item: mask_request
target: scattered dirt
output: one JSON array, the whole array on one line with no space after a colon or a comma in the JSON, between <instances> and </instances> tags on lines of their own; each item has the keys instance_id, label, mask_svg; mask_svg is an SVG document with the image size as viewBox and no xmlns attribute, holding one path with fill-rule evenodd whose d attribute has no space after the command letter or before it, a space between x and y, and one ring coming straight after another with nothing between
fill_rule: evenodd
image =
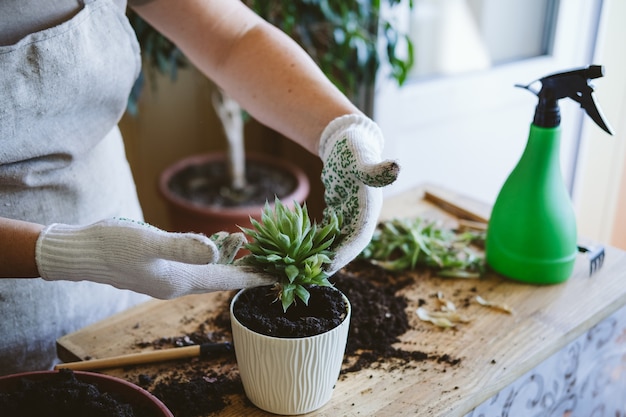
<instances>
[{"instance_id":1,"label":"scattered dirt","mask_svg":"<svg viewBox=\"0 0 626 417\"><path fill-rule=\"evenodd\" d=\"M195 375L175 376L165 381L159 383L152 389L152 393L164 403L176 417L195 417L202 416L224 409L229 403L228 397L235 394L243 394L243 387L239 378L219 373L219 370L211 370L207 372L199 372Z\"/></svg>"},{"instance_id":2,"label":"scattered dirt","mask_svg":"<svg viewBox=\"0 0 626 417\"><path fill-rule=\"evenodd\" d=\"M154 417L154 413L136 406L126 403L113 393L102 392L97 385L79 381L71 370L64 369L46 379L34 380L28 377L22 377L16 390L7 392L0 392L0 414L4 416L25 417L45 416L54 417Z\"/></svg>"},{"instance_id":3,"label":"scattered dirt","mask_svg":"<svg viewBox=\"0 0 626 417\"><path fill-rule=\"evenodd\" d=\"M452 365L459 364L459 360L451 358L447 355L432 355L419 351L409 351L394 347L400 336L410 329L409 319L406 314L407 300L397 292L414 282L410 277L393 274L362 260L353 263L333 277L334 283L349 299L353 307L353 314L342 375L376 365L392 363L394 367L408 365L412 362L431 360Z\"/></svg>"},{"instance_id":4,"label":"scattered dirt","mask_svg":"<svg viewBox=\"0 0 626 417\"><path fill-rule=\"evenodd\" d=\"M329 279L333 284L349 298L352 308L350 328L341 378L349 378L350 373L369 368L400 369L411 369L426 361L435 363L443 368L459 366L460 360L445 353L436 354L398 348L400 337L411 328L410 321L407 315L407 300L401 294L403 288L415 283L414 276L390 273L365 261L356 261ZM200 360L185 372L177 372L156 384L147 376L137 382L159 398L179 417L201 417L220 410L235 401L246 401L233 355L219 364ZM156 348L188 345L229 339L230 331L229 307L233 294L226 299L223 306L215 306L222 311L211 323L203 323L192 333L178 337L158 339L152 343ZM195 396L199 397L197 401L189 399ZM278 308L282 308L279 303L273 303ZM230 362L231 367L225 365L226 360ZM311 305L315 305L316 301L311 301ZM262 294L266 297L267 289Z\"/></svg>"}]
</instances>

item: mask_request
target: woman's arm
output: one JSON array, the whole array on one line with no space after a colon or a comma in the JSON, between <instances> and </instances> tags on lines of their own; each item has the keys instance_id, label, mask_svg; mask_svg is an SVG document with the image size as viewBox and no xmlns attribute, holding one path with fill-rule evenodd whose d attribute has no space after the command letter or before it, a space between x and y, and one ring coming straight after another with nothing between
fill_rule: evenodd
<instances>
[{"instance_id":1,"label":"woman's arm","mask_svg":"<svg viewBox=\"0 0 626 417\"><path fill-rule=\"evenodd\" d=\"M35 245L40 233L44 226L38 224L4 218L0 218L0 278L8 277L19 278L32 278L40 276L35 261Z\"/></svg>"},{"instance_id":2,"label":"woman's arm","mask_svg":"<svg viewBox=\"0 0 626 417\"><path fill-rule=\"evenodd\" d=\"M134 10L173 41L201 71L222 88L259 121L276 130L295 141L317 156L320 135L329 122L339 116L360 112L325 76L315 63L291 38L259 17L239 0L153 0L134 6Z\"/></svg>"}]
</instances>

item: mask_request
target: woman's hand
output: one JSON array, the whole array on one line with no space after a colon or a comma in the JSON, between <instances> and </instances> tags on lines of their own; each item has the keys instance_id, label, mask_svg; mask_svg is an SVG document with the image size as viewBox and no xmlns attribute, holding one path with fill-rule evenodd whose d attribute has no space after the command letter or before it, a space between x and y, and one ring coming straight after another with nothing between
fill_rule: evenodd
<instances>
[{"instance_id":1,"label":"woman's hand","mask_svg":"<svg viewBox=\"0 0 626 417\"><path fill-rule=\"evenodd\" d=\"M192 233L170 233L145 223L126 219L116 218L102 221L88 226L74 226L59 224L48 225L41 233L36 244L36 261L41 277L47 280L91 281L110 285L122 289L127 289L162 299L169 299L184 295L273 284L275 279L243 267L230 265L236 253L245 242L243 233L230 234L221 232L209 237Z\"/></svg>"},{"instance_id":2,"label":"woman's hand","mask_svg":"<svg viewBox=\"0 0 626 417\"><path fill-rule=\"evenodd\" d=\"M322 181L325 188L324 198L326 203L325 219L331 210L343 219L341 240L335 244L336 255L328 270L329 273L334 273L360 254L370 241L375 230L382 205L383 196L381 188L394 182L399 172L399 165L394 161L380 161L384 140L379 127L370 119L361 115L353 114L336 118L327 127L322 134L319 153L324 165L322 172Z\"/></svg>"}]
</instances>

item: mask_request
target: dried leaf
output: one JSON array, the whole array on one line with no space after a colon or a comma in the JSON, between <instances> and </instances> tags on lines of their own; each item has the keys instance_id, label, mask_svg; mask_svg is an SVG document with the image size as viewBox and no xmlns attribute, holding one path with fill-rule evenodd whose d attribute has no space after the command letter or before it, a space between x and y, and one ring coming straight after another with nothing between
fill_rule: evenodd
<instances>
[{"instance_id":1,"label":"dried leaf","mask_svg":"<svg viewBox=\"0 0 626 417\"><path fill-rule=\"evenodd\" d=\"M454 303L452 301L446 300L441 292L437 292L437 298L441 306L442 311L456 311L456 307Z\"/></svg>"},{"instance_id":2,"label":"dried leaf","mask_svg":"<svg viewBox=\"0 0 626 417\"><path fill-rule=\"evenodd\" d=\"M448 320L453 323L466 323L471 320L465 315L459 313L455 311L436 311L434 312L429 312L430 317L438 319L440 318L444 318Z\"/></svg>"},{"instance_id":3,"label":"dried leaf","mask_svg":"<svg viewBox=\"0 0 626 417\"><path fill-rule=\"evenodd\" d=\"M419 307L416 312L419 318L423 321L430 322L436 326L446 328L455 327L457 323L466 323L470 321L468 317L459 313L455 311L442 311L430 312L422 307Z\"/></svg>"},{"instance_id":4,"label":"dried leaf","mask_svg":"<svg viewBox=\"0 0 626 417\"><path fill-rule=\"evenodd\" d=\"M455 324L450 321L449 319L440 317L441 318L432 317L430 313L421 307L416 310L418 316L422 321L426 321L431 323L439 327L448 328L455 327Z\"/></svg>"},{"instance_id":5,"label":"dried leaf","mask_svg":"<svg viewBox=\"0 0 626 417\"><path fill-rule=\"evenodd\" d=\"M448 278L454 278L473 279L477 279L481 277L480 272L472 272L459 269L452 269L448 270L442 270L437 272L437 277Z\"/></svg>"},{"instance_id":6,"label":"dried leaf","mask_svg":"<svg viewBox=\"0 0 626 417\"><path fill-rule=\"evenodd\" d=\"M476 301L480 304L484 306L488 307L504 312L508 314L514 314L514 312L512 308L505 304L500 304L492 302L490 302L477 295L476 297Z\"/></svg>"}]
</instances>

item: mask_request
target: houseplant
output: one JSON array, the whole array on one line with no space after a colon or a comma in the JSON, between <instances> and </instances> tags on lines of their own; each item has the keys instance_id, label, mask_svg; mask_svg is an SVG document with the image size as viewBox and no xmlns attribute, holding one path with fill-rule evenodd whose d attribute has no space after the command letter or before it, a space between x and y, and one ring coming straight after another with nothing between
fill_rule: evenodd
<instances>
[{"instance_id":1,"label":"houseplant","mask_svg":"<svg viewBox=\"0 0 626 417\"><path fill-rule=\"evenodd\" d=\"M282 0L278 1L256 0L243 0L249 7L266 20L279 28L286 33L305 49L330 80L365 113L371 116L373 112L373 97L376 77L383 63L388 64L390 71L389 75L400 85L404 83L414 61L413 44L407 35L401 32L397 23L392 17L392 13L382 13L386 6L390 11L407 2L410 10L413 6L413 0L372 0L366 1L324 0Z\"/></svg>"},{"instance_id":2,"label":"houseplant","mask_svg":"<svg viewBox=\"0 0 626 417\"><path fill-rule=\"evenodd\" d=\"M382 64L386 63L389 68L389 74L399 85L403 85L414 63L413 44L408 35L402 32L395 20L382 11L386 7L391 11L407 2L409 10L413 8L413 0L385 0L355 1L333 0L242 0L245 4L266 20L279 28L300 44L320 67L329 79L361 109L367 114L372 115L373 87ZM189 64L178 48L130 10L128 15L142 48L142 53L148 66L148 76L155 71L169 75L172 80L176 80L177 70ZM129 111L136 111L136 104L147 72L143 71L129 100Z\"/></svg>"},{"instance_id":3,"label":"houseplant","mask_svg":"<svg viewBox=\"0 0 626 417\"><path fill-rule=\"evenodd\" d=\"M212 96L215 110L221 121L228 145L226 152L215 152L185 157L168 166L159 176L158 189L167 204L170 220L170 227L178 231L189 231L200 232L210 235L219 231L237 232L239 226L250 226L250 217L259 219L265 202L277 196L292 204L294 202L303 203L309 195L310 185L309 179L302 168L288 160L265 153L246 153L244 149L244 112L236 102L219 89L215 89Z\"/></svg>"},{"instance_id":4,"label":"houseplant","mask_svg":"<svg viewBox=\"0 0 626 417\"><path fill-rule=\"evenodd\" d=\"M247 397L261 409L278 414L302 414L315 410L329 401L340 371L346 346L351 310L349 300L330 284L323 267L333 259L332 244L339 233L340 219L331 216L323 227L311 223L306 208L297 205L291 210L276 199L273 209L268 203L264 209L261 223L252 219L253 229L241 228L253 240L245 246L252 253L238 260L237 264L250 266L276 276L278 280L274 286L245 289L238 292L231 302L230 311L234 346L241 378Z\"/></svg>"},{"instance_id":5,"label":"houseplant","mask_svg":"<svg viewBox=\"0 0 626 417\"><path fill-rule=\"evenodd\" d=\"M413 49L410 40L397 29L395 22L380 15L384 4L393 7L402 4L402 0L395 0L363 2L322 1L318 0L297 1L285 0L272 2L246 0L245 3L261 16L284 31L299 43L313 58L329 78L366 113L372 115L372 98L376 75L382 62L386 61L391 69L391 74L399 84L403 83L413 62ZM141 44L148 75L156 71L166 74L175 80L178 68L186 66L187 61L178 48L161 35L138 16L131 11L129 17ZM230 158L225 163L227 167L246 167L240 160L248 160L241 153L230 150L237 141L228 140L228 150L223 156ZM137 101L145 76L143 71L129 100L129 111L137 113ZM191 229L188 220L183 220L181 225L174 220L176 228ZM181 210L181 204L170 203L170 212ZM262 207L247 208L249 214L255 211L257 219ZM161 193L169 202L168 189L161 185ZM291 203L293 196L279 195L284 202ZM243 135L240 135L237 147L243 149ZM223 229L234 228L231 218ZM236 176L230 174L231 187L235 185ZM199 215L197 209L194 215L181 217L186 219ZM219 115L223 109L218 105L216 110ZM215 217L216 213L211 210L207 215ZM315 172L311 177L318 177L320 172Z\"/></svg>"}]
</instances>

